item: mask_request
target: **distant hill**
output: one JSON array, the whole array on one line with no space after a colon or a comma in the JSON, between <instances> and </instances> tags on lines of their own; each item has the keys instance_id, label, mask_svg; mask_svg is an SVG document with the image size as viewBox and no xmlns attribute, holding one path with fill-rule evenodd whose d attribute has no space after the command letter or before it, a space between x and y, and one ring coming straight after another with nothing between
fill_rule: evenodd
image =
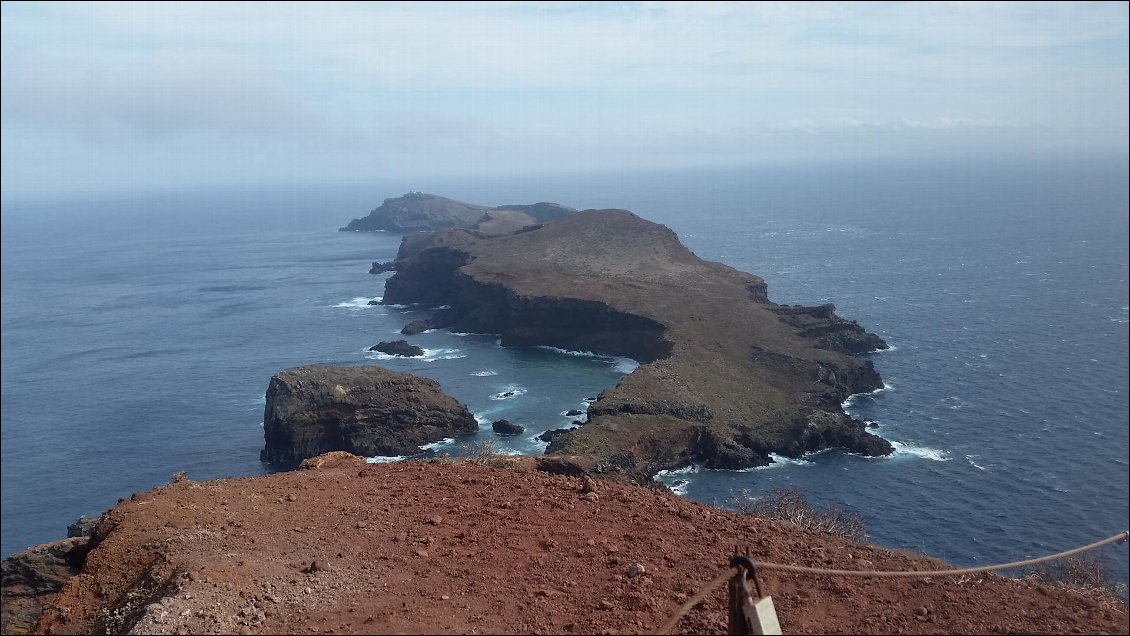
<instances>
[{"instance_id":1,"label":"distant hill","mask_svg":"<svg viewBox=\"0 0 1130 636\"><path fill-rule=\"evenodd\" d=\"M444 230L454 228L472 228L490 212L511 212L520 213L530 218L535 223L544 223L575 213L575 209L554 203L542 202L523 205L507 205L491 207L467 203L431 194L419 192L411 192L397 198L389 198L363 218L354 219L339 231L382 231L405 232Z\"/></svg>"}]
</instances>

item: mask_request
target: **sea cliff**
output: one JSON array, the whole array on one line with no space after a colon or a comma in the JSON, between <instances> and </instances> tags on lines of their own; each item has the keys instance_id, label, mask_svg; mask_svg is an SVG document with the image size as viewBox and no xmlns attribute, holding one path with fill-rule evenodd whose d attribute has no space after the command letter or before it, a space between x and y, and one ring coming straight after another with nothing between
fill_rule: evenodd
<instances>
[{"instance_id":1,"label":"sea cliff","mask_svg":"<svg viewBox=\"0 0 1130 636\"><path fill-rule=\"evenodd\" d=\"M667 228L623 210L586 210L551 222L496 236L465 229L406 237L385 288L384 303L450 307L438 313L431 324L467 331L500 334L503 346L543 345L635 358L642 365L596 399L583 426L553 437L548 453L593 457L598 474L644 482L660 471L699 462L713 468L744 468L771 463L771 453L792 457L832 447L872 456L890 453L891 446L844 413L840 405L848 395L880 389L884 383L869 360L852 355L886 347L885 342L856 323L837 317L832 306L796 307L770 303L763 278L698 258Z\"/></svg>"}]
</instances>

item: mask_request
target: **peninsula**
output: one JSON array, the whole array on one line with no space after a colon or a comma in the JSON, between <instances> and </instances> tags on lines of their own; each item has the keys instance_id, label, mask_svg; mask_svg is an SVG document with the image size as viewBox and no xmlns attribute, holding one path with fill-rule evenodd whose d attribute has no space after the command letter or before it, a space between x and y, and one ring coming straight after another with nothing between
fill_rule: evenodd
<instances>
[{"instance_id":1,"label":"peninsula","mask_svg":"<svg viewBox=\"0 0 1130 636\"><path fill-rule=\"evenodd\" d=\"M757 276L696 257L669 229L623 210L588 210L501 235L466 228L405 237L384 292L384 303L450 307L437 313L430 324L464 331L501 334L501 345L542 345L634 358L642 365L596 399L583 426L554 435L546 452L573 459L587 472L644 483L659 471L701 462L710 468L737 469L769 464L772 453L792 457L833 447L870 456L891 453L891 445L842 412L841 403L851 394L876 390L884 385L870 361L853 355L887 347L883 341L856 323L838 317L831 305L808 307L776 305L768 300L766 283Z\"/></svg>"}]
</instances>

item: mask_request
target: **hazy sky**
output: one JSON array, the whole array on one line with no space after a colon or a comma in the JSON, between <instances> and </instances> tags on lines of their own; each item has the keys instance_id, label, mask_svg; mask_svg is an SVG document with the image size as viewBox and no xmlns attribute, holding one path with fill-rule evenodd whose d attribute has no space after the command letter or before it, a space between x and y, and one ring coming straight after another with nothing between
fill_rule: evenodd
<instances>
[{"instance_id":1,"label":"hazy sky","mask_svg":"<svg viewBox=\"0 0 1130 636\"><path fill-rule=\"evenodd\" d=\"M425 174L464 175L838 159L890 155L902 157L996 153L1128 151L1128 3L755 4L655 3L340 4L240 3L4 3L2 9L2 184L4 195L130 190L201 185L354 181Z\"/></svg>"}]
</instances>

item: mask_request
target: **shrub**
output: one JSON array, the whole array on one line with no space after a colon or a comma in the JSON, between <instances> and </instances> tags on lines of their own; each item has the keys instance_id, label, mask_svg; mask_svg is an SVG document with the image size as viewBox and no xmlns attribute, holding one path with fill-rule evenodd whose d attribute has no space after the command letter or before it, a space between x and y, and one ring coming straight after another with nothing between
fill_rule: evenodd
<instances>
[{"instance_id":1,"label":"shrub","mask_svg":"<svg viewBox=\"0 0 1130 636\"><path fill-rule=\"evenodd\" d=\"M776 488L763 497L751 497L746 494L734 500L734 506L740 512L763 518L787 522L802 529L830 534L845 539L856 542L864 541L866 533L866 525L864 519L859 515L842 507L832 506L817 508L810 505L803 494L795 488Z\"/></svg>"},{"instance_id":2,"label":"shrub","mask_svg":"<svg viewBox=\"0 0 1130 636\"><path fill-rule=\"evenodd\" d=\"M1039 565L1025 571L1025 578L1045 584L1081 589L1109 599L1125 603L1127 595L1126 585L1113 580L1108 562L1101 557L1094 555L1084 555L1082 556L1063 559Z\"/></svg>"},{"instance_id":3,"label":"shrub","mask_svg":"<svg viewBox=\"0 0 1130 636\"><path fill-rule=\"evenodd\" d=\"M498 452L493 442L489 441L481 441L473 444L469 443L460 444L458 454L461 460L471 464L498 468L503 467L508 464L508 458Z\"/></svg>"}]
</instances>

